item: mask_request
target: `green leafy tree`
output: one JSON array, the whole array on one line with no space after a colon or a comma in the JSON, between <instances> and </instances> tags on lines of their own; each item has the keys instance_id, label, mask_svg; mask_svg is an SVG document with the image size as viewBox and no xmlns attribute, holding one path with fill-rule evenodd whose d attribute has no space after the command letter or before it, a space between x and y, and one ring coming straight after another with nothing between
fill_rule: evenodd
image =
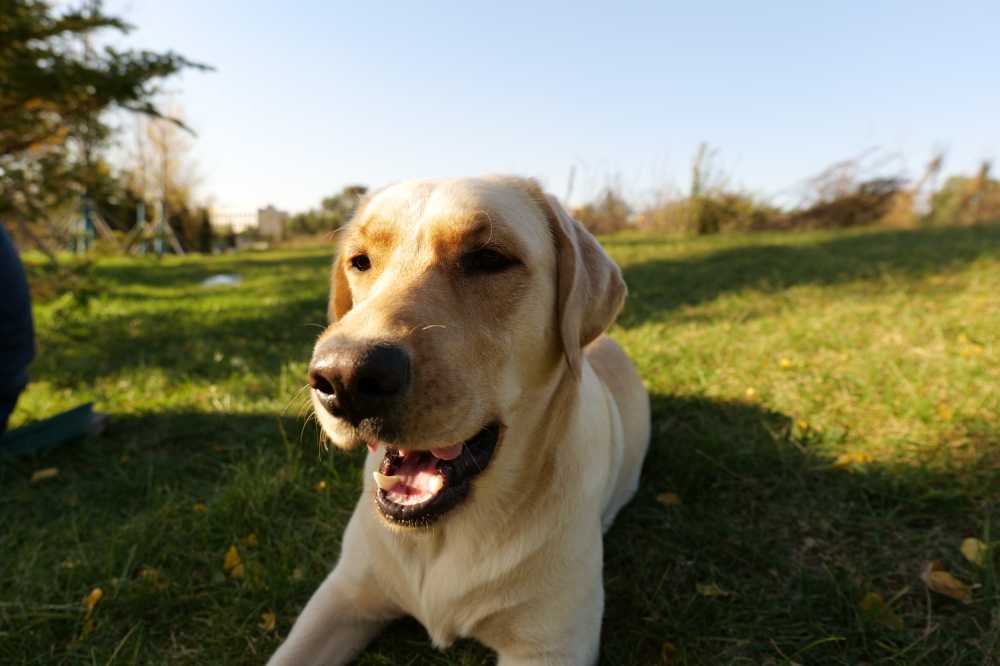
<instances>
[{"instance_id":1,"label":"green leafy tree","mask_svg":"<svg viewBox=\"0 0 1000 666\"><path fill-rule=\"evenodd\" d=\"M23 234L41 240L31 227L46 219L51 211L94 189L99 154L112 130L102 118L110 109L124 109L162 118L153 100L160 91L158 83L186 68L208 69L173 52L161 53L91 46L95 33L108 30L127 33L132 27L120 19L104 13L100 0L56 10L56 3L45 0L0 0L0 221L16 223Z\"/></svg>"}]
</instances>

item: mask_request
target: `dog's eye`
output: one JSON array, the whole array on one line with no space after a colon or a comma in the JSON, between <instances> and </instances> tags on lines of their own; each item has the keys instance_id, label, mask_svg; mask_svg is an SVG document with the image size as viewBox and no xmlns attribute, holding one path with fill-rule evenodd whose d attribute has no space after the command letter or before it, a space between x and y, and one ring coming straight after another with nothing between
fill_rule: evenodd
<instances>
[{"instance_id":1,"label":"dog's eye","mask_svg":"<svg viewBox=\"0 0 1000 666\"><path fill-rule=\"evenodd\" d=\"M367 254L359 254L349 259L350 266L354 269L363 272L369 270L371 267L371 261Z\"/></svg>"},{"instance_id":2,"label":"dog's eye","mask_svg":"<svg viewBox=\"0 0 1000 666\"><path fill-rule=\"evenodd\" d=\"M467 253L462 256L460 260L460 265L462 270L467 273L495 273L503 271L515 265L517 261L495 250L489 249L479 249Z\"/></svg>"}]
</instances>

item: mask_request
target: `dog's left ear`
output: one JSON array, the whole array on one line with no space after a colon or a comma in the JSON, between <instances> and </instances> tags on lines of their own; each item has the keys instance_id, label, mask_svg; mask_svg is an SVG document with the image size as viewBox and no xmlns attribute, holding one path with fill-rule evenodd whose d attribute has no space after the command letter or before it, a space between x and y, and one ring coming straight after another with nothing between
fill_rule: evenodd
<instances>
[{"instance_id":1,"label":"dog's left ear","mask_svg":"<svg viewBox=\"0 0 1000 666\"><path fill-rule=\"evenodd\" d=\"M347 279L342 252L338 249L333 261L331 280L331 287L328 305L328 319L331 324L343 317L353 306L353 299Z\"/></svg>"},{"instance_id":2,"label":"dog's left ear","mask_svg":"<svg viewBox=\"0 0 1000 666\"><path fill-rule=\"evenodd\" d=\"M556 199L550 195L544 195L550 212L550 223L556 244L558 313L561 337L566 358L575 376L580 377L582 348L594 340L611 325L623 306L627 292L627 288L619 268L607 254L590 232L570 216Z\"/></svg>"},{"instance_id":3,"label":"dog's left ear","mask_svg":"<svg viewBox=\"0 0 1000 666\"><path fill-rule=\"evenodd\" d=\"M328 303L328 318L330 325L336 322L353 308L353 299L347 277L345 265L346 261L343 248L344 243L341 238L332 266L330 295ZM364 210L375 195L389 185L364 194L359 199L348 226L355 224L358 219L363 216ZM348 227L341 227L335 233L344 233Z\"/></svg>"}]
</instances>

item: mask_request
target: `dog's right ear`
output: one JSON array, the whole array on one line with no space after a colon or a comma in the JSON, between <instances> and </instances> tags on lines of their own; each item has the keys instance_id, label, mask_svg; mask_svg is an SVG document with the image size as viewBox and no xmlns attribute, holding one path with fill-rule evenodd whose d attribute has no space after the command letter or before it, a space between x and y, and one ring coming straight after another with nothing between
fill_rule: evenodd
<instances>
[{"instance_id":1,"label":"dog's right ear","mask_svg":"<svg viewBox=\"0 0 1000 666\"><path fill-rule=\"evenodd\" d=\"M338 249L332 268L330 296L328 306L328 319L331 324L342 318L353 306L353 300L345 269L345 258L342 251Z\"/></svg>"}]
</instances>

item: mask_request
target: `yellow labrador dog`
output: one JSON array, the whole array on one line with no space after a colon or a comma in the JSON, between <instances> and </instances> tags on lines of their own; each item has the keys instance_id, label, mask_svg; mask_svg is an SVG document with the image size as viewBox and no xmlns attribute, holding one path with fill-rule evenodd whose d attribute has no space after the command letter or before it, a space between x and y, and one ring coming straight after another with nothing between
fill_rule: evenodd
<instances>
[{"instance_id":1,"label":"yellow labrador dog","mask_svg":"<svg viewBox=\"0 0 1000 666\"><path fill-rule=\"evenodd\" d=\"M338 447L368 446L363 491L344 534L339 562L310 600L270 664L303 666L345 664L394 618L411 614L425 626L434 644L442 649L461 637L472 637L499 653L499 664L595 664L603 611L602 534L635 492L650 433L649 398L631 362L617 344L603 335L622 307L626 290L620 271L592 236L533 182L508 177L401 183L378 192L362 206L343 236L333 268L328 327L316 343L310 369L312 400L322 428Z\"/></svg>"}]
</instances>

